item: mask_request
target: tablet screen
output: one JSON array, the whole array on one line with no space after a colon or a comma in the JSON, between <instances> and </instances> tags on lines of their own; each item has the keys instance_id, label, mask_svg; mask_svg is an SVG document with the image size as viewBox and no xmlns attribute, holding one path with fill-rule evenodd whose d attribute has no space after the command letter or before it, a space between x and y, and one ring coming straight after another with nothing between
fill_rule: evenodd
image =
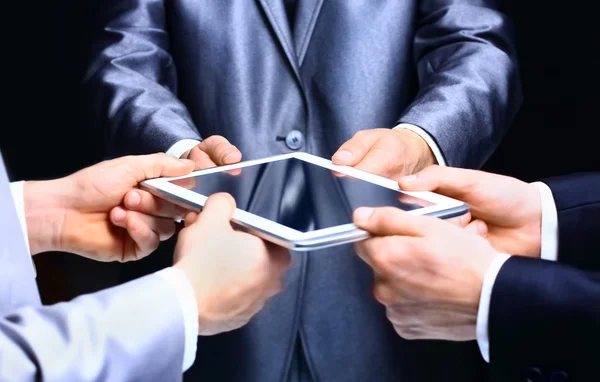
<instances>
[{"instance_id":1,"label":"tablet screen","mask_svg":"<svg viewBox=\"0 0 600 382\"><path fill-rule=\"evenodd\" d=\"M407 211L435 205L428 201L389 189L366 181L337 173L320 166L294 158L289 159L253 165L225 172L212 173L178 180L170 181L175 184L206 196L219 192L229 193L235 198L238 208L302 232L307 232L352 223L351 215L353 210L361 206L374 207L390 206Z\"/></svg>"}]
</instances>

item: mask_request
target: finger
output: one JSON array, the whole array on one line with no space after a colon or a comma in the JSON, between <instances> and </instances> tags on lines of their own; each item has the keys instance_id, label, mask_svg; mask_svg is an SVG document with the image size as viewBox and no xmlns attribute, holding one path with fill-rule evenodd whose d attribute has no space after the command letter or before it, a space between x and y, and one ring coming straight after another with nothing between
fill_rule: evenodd
<instances>
[{"instance_id":1,"label":"finger","mask_svg":"<svg viewBox=\"0 0 600 382\"><path fill-rule=\"evenodd\" d=\"M376 272L379 272L375 265L371 260L371 257L374 251L373 248L377 247L377 241L381 238L373 238L365 240L356 243L354 247L355 247L355 251L358 256L372 269Z\"/></svg>"},{"instance_id":2,"label":"finger","mask_svg":"<svg viewBox=\"0 0 600 382\"><path fill-rule=\"evenodd\" d=\"M357 227L367 231L376 236L389 236L393 235L402 236L424 236L434 227L439 227L442 221L433 217L413 215L399 209L391 207L374 208L362 207L354 211L353 216L353 220Z\"/></svg>"},{"instance_id":3,"label":"finger","mask_svg":"<svg viewBox=\"0 0 600 382\"><path fill-rule=\"evenodd\" d=\"M209 155L197 146L190 151L188 158L195 163L195 169L199 170L202 169L212 168L218 165L211 159Z\"/></svg>"},{"instance_id":4,"label":"finger","mask_svg":"<svg viewBox=\"0 0 600 382\"><path fill-rule=\"evenodd\" d=\"M172 181L172 183L177 185L178 186L189 190L193 189L196 185L196 179L193 177L185 177L187 178L177 179Z\"/></svg>"},{"instance_id":5,"label":"finger","mask_svg":"<svg viewBox=\"0 0 600 382\"><path fill-rule=\"evenodd\" d=\"M484 221L480 220L474 220L464 228L466 230L484 238L487 237L488 232L488 228L486 223Z\"/></svg>"},{"instance_id":6,"label":"finger","mask_svg":"<svg viewBox=\"0 0 600 382\"><path fill-rule=\"evenodd\" d=\"M282 247L276 245L272 243L265 242L271 261L274 270L279 274L283 273L287 268L291 262L291 258L290 254L288 250Z\"/></svg>"},{"instance_id":7,"label":"finger","mask_svg":"<svg viewBox=\"0 0 600 382\"><path fill-rule=\"evenodd\" d=\"M391 284L385 279L379 279L374 283L373 288L373 295L376 300L380 303L385 306L391 305L395 303L395 291Z\"/></svg>"},{"instance_id":8,"label":"finger","mask_svg":"<svg viewBox=\"0 0 600 382\"><path fill-rule=\"evenodd\" d=\"M128 212L123 220L116 218L112 218L116 225L125 229L127 233L124 241L122 258L120 260L123 262L141 259L149 254L157 248L160 242L159 235L152 231L149 227L138 220L132 217L135 212ZM112 210L110 215L120 215L123 213L118 211L121 207L117 207Z\"/></svg>"},{"instance_id":9,"label":"finger","mask_svg":"<svg viewBox=\"0 0 600 382\"><path fill-rule=\"evenodd\" d=\"M360 258L372 268L377 276L387 272L391 264L390 248L386 247L388 242L382 237L375 237L360 242L356 244L356 252Z\"/></svg>"},{"instance_id":10,"label":"finger","mask_svg":"<svg viewBox=\"0 0 600 382\"><path fill-rule=\"evenodd\" d=\"M158 237L160 241L168 240L175 232L175 222L170 218L161 218L148 215L134 211L127 211L120 207L116 207L111 210L110 216L112 223L116 226L129 230L129 226L133 226L136 230L135 234L139 237L144 238L140 236L147 232L146 228L153 232ZM137 242L136 238L130 232L130 236Z\"/></svg>"},{"instance_id":11,"label":"finger","mask_svg":"<svg viewBox=\"0 0 600 382\"><path fill-rule=\"evenodd\" d=\"M370 130L363 130L358 132L349 140L342 145L333 156L332 160L334 164L341 165L353 166L360 162L368 152L373 145L378 141L381 135L381 129L374 129Z\"/></svg>"},{"instance_id":12,"label":"finger","mask_svg":"<svg viewBox=\"0 0 600 382\"><path fill-rule=\"evenodd\" d=\"M124 198L124 206L129 210L139 212L148 215L173 219L184 215L186 210L185 209L167 201L156 197L145 191L135 189L137 190L132 190L127 193Z\"/></svg>"},{"instance_id":13,"label":"finger","mask_svg":"<svg viewBox=\"0 0 600 382\"><path fill-rule=\"evenodd\" d=\"M231 195L224 193L218 193L209 197L205 203L202 211L194 223L188 227L192 229L203 229L217 230L232 229L231 226L230 221L236 209L236 204L234 199Z\"/></svg>"},{"instance_id":14,"label":"finger","mask_svg":"<svg viewBox=\"0 0 600 382\"><path fill-rule=\"evenodd\" d=\"M386 237L375 237L360 242L356 244L357 253L361 259L367 263L374 271L377 276L398 278L406 272L410 271L414 259L413 255L419 243L415 241L419 238L392 236Z\"/></svg>"},{"instance_id":15,"label":"finger","mask_svg":"<svg viewBox=\"0 0 600 382\"><path fill-rule=\"evenodd\" d=\"M198 218L199 214L195 212L190 212L186 214L184 222L185 226L187 227L191 225L196 222L197 218Z\"/></svg>"},{"instance_id":16,"label":"finger","mask_svg":"<svg viewBox=\"0 0 600 382\"><path fill-rule=\"evenodd\" d=\"M135 177L137 182L141 182L148 179L163 177L183 176L191 172L194 168L193 162L187 159L179 159L168 155L164 153L158 153L156 154L124 157L120 160L127 166L131 167L132 171L131 172Z\"/></svg>"},{"instance_id":17,"label":"finger","mask_svg":"<svg viewBox=\"0 0 600 382\"><path fill-rule=\"evenodd\" d=\"M381 176L389 177L393 174L394 168L400 168L404 167L400 163L390 162L389 158L391 154L383 149L384 148L373 147L355 167L356 169ZM394 167L390 166L393 163Z\"/></svg>"},{"instance_id":18,"label":"finger","mask_svg":"<svg viewBox=\"0 0 600 382\"><path fill-rule=\"evenodd\" d=\"M213 162L220 166L222 165L238 163L241 160L242 156L241 152L225 138L221 136L215 135L206 139L197 146L207 154Z\"/></svg>"},{"instance_id":19,"label":"finger","mask_svg":"<svg viewBox=\"0 0 600 382\"><path fill-rule=\"evenodd\" d=\"M450 197L457 198L468 203L468 197L471 191L478 186L488 184L494 185L493 178L497 176L480 171L463 169L433 165L428 167L416 174L403 177L399 181L399 185L401 189L415 191L433 191Z\"/></svg>"},{"instance_id":20,"label":"finger","mask_svg":"<svg viewBox=\"0 0 600 382\"><path fill-rule=\"evenodd\" d=\"M276 281L272 283L266 294L266 299L269 299L280 293L283 289L283 284L281 280L282 279L277 279Z\"/></svg>"},{"instance_id":21,"label":"finger","mask_svg":"<svg viewBox=\"0 0 600 382\"><path fill-rule=\"evenodd\" d=\"M227 171L228 174L233 176L237 176L241 174L242 172L242 168L235 168L237 169L232 169Z\"/></svg>"},{"instance_id":22,"label":"finger","mask_svg":"<svg viewBox=\"0 0 600 382\"><path fill-rule=\"evenodd\" d=\"M343 173L336 171L331 171L331 172L334 176L339 178L346 177L347 175Z\"/></svg>"},{"instance_id":23,"label":"finger","mask_svg":"<svg viewBox=\"0 0 600 382\"><path fill-rule=\"evenodd\" d=\"M464 214L453 218L447 219L445 219L445 221L461 228L465 228L471 221L472 217L470 213L468 212Z\"/></svg>"},{"instance_id":24,"label":"finger","mask_svg":"<svg viewBox=\"0 0 600 382\"><path fill-rule=\"evenodd\" d=\"M126 258L123 260L138 260L148 255L158 248L160 241L160 235L154 231L140 219L132 217L127 220L126 229L129 237L135 244L135 256L132 258ZM173 224L175 223L171 222L169 223Z\"/></svg>"}]
</instances>

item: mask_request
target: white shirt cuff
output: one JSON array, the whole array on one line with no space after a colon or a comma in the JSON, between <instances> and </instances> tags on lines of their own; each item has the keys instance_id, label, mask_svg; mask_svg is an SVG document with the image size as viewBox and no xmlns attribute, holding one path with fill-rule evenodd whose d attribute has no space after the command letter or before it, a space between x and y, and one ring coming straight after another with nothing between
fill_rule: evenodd
<instances>
[{"instance_id":1,"label":"white shirt cuff","mask_svg":"<svg viewBox=\"0 0 600 382\"><path fill-rule=\"evenodd\" d=\"M183 372L190 368L194 362L196 356L198 332L198 309L194 290L184 272L177 268L169 267L155 273L163 278L174 290L181 307L184 321L185 341L184 355L182 369Z\"/></svg>"},{"instance_id":2,"label":"white shirt cuff","mask_svg":"<svg viewBox=\"0 0 600 382\"><path fill-rule=\"evenodd\" d=\"M13 200L16 210L27 249L33 269L34 277L37 276L35 265L31 257L31 253L29 245L28 235L26 221L24 205L24 181L10 183L10 188Z\"/></svg>"},{"instance_id":3,"label":"white shirt cuff","mask_svg":"<svg viewBox=\"0 0 600 382\"><path fill-rule=\"evenodd\" d=\"M421 137L428 145L432 151L437 162L439 166L447 166L445 161L442 153L438 146L431 136L431 135L421 128L417 126L410 124L406 123L402 123L393 128L395 129L407 129L415 133Z\"/></svg>"},{"instance_id":4,"label":"white shirt cuff","mask_svg":"<svg viewBox=\"0 0 600 382\"><path fill-rule=\"evenodd\" d=\"M179 141L172 145L166 153L167 154L174 157L183 159L187 159L190 150L196 146L201 142L193 139L184 139Z\"/></svg>"},{"instance_id":5,"label":"white shirt cuff","mask_svg":"<svg viewBox=\"0 0 600 382\"><path fill-rule=\"evenodd\" d=\"M492 290L497 276L502 266L510 257L508 254L498 254L492 261L484 276L483 284L480 299L476 325L476 332L477 342L481 353L484 360L489 363L490 362L489 351L489 338L488 329L489 307L490 306Z\"/></svg>"},{"instance_id":6,"label":"white shirt cuff","mask_svg":"<svg viewBox=\"0 0 600 382\"><path fill-rule=\"evenodd\" d=\"M542 210L541 237L541 259L552 261L556 261L558 256L558 222L557 211L551 189L544 182L535 182L534 184L538 189L540 194Z\"/></svg>"}]
</instances>

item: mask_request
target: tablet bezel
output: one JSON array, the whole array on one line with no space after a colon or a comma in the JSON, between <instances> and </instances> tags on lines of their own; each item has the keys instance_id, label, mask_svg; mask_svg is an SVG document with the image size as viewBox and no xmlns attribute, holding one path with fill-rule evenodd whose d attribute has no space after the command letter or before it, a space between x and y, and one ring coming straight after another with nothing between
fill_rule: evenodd
<instances>
[{"instance_id":1,"label":"tablet bezel","mask_svg":"<svg viewBox=\"0 0 600 382\"><path fill-rule=\"evenodd\" d=\"M158 178L145 181L141 183L141 187L160 197L187 208L199 211L209 197L172 183L170 181L242 168L260 164L295 158L343 174L419 198L435 204L407 212L416 215L432 215L446 218L460 215L468 211L467 206L460 201L430 192L412 192L400 190L396 181L349 167L335 165L329 160L306 153L297 152L242 162L236 164L195 171L185 176ZM237 208L231 221L255 234L285 247L298 250L310 250L360 240L369 237L368 233L359 229L352 223L306 232L299 231Z\"/></svg>"}]
</instances>

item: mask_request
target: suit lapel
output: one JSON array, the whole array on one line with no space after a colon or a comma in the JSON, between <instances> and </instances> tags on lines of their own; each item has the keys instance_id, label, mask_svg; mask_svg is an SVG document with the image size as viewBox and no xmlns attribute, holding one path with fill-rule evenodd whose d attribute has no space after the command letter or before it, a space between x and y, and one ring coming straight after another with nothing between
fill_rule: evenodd
<instances>
[{"instance_id":1,"label":"suit lapel","mask_svg":"<svg viewBox=\"0 0 600 382\"><path fill-rule=\"evenodd\" d=\"M294 43L284 4L282 0L256 0L262 8L280 44L298 80L300 80L298 65L298 61L294 47Z\"/></svg>"},{"instance_id":2,"label":"suit lapel","mask_svg":"<svg viewBox=\"0 0 600 382\"><path fill-rule=\"evenodd\" d=\"M295 23L293 31L293 38L295 45L295 50L298 62L298 66L301 66L303 61L319 15L323 5L324 0L297 0L297 3Z\"/></svg>"}]
</instances>

